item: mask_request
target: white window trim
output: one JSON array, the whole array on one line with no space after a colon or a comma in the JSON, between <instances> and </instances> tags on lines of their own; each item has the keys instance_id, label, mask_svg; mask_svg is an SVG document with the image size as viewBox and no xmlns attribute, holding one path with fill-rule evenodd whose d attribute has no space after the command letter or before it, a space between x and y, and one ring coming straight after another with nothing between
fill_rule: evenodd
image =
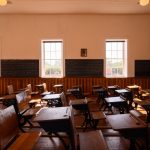
<instances>
[{"instance_id":1,"label":"white window trim","mask_svg":"<svg viewBox=\"0 0 150 150\"><path fill-rule=\"evenodd\" d=\"M108 78L123 78L128 76L128 72L127 67L128 63L127 65L128 59L127 61L128 56L127 58L128 43L128 40L126 39L115 39L111 38L113 39L106 39L105 42L105 77ZM118 41L119 42L120 41L124 41L126 45L125 44L124 55L124 68L123 72L124 72L122 76L121 75L119 76L111 76L113 75L109 76L107 75L106 72L107 67L106 64L107 64L106 61L107 60L106 57L106 42L108 41L115 41L113 42Z\"/></svg>"},{"instance_id":2,"label":"white window trim","mask_svg":"<svg viewBox=\"0 0 150 150\"><path fill-rule=\"evenodd\" d=\"M44 39L42 40L41 41L41 54L40 61L41 59L40 64L40 68L41 66L40 71L40 76L43 78L63 78L64 76L64 61L63 57L64 59L63 55L64 51L63 53L63 40L61 39ZM62 49L61 61L61 65L62 71L61 69L62 73L61 76L57 77L53 76L55 77L51 76L46 76L43 70L44 66L43 59L43 54L44 56L43 51L44 53L43 46L43 42L54 42L52 41L56 42L54 41L62 42L62 47L61 51Z\"/></svg>"}]
</instances>

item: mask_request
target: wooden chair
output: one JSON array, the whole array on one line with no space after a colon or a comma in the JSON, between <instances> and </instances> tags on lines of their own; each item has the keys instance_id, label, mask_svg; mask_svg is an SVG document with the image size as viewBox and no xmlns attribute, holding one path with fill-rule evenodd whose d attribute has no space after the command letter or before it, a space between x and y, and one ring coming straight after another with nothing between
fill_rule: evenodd
<instances>
[{"instance_id":1,"label":"wooden chair","mask_svg":"<svg viewBox=\"0 0 150 150\"><path fill-rule=\"evenodd\" d=\"M31 84L28 84L26 90L27 91L30 96L31 94L31 100L29 101L30 107L35 107L37 104L41 104L41 99L39 97L39 92L37 91L33 92L35 91L32 91L32 87Z\"/></svg>"},{"instance_id":2,"label":"wooden chair","mask_svg":"<svg viewBox=\"0 0 150 150\"><path fill-rule=\"evenodd\" d=\"M115 96L117 96L115 90L120 89L120 86L118 85L111 85L113 86L108 86L107 91L108 89L108 93L110 97Z\"/></svg>"},{"instance_id":3,"label":"wooden chair","mask_svg":"<svg viewBox=\"0 0 150 150\"><path fill-rule=\"evenodd\" d=\"M32 91L32 87L31 84L28 84L26 89L28 90L31 95L38 95L40 93L37 91Z\"/></svg>"},{"instance_id":4,"label":"wooden chair","mask_svg":"<svg viewBox=\"0 0 150 150\"><path fill-rule=\"evenodd\" d=\"M101 106L102 105L103 105L104 98L106 97L105 94L106 96L105 88L101 87L103 86L98 85L94 85L93 87L92 85L92 94L95 96L90 98L91 99L89 103L88 102L89 110L93 112L94 111L99 111Z\"/></svg>"},{"instance_id":5,"label":"wooden chair","mask_svg":"<svg viewBox=\"0 0 150 150\"><path fill-rule=\"evenodd\" d=\"M88 92L85 93L83 87L80 85L75 85L71 87L73 88L71 89L76 89L76 90L71 92L73 96L74 95L77 99L81 99L89 96L91 94Z\"/></svg>"},{"instance_id":6,"label":"wooden chair","mask_svg":"<svg viewBox=\"0 0 150 150\"><path fill-rule=\"evenodd\" d=\"M60 93L64 91L63 88L64 90L64 85L62 84L56 84L53 86L55 93Z\"/></svg>"},{"instance_id":7,"label":"wooden chair","mask_svg":"<svg viewBox=\"0 0 150 150\"><path fill-rule=\"evenodd\" d=\"M33 125L30 120L34 115L37 115L35 114L39 111L40 107L35 108L31 108L29 105L30 98L28 96L26 92L27 91L22 91L24 92L21 92L17 94L16 95L17 104L16 107L16 112L18 116L19 124L20 129L23 130L23 126L27 123L29 123L30 127L34 126Z\"/></svg>"},{"instance_id":8,"label":"wooden chair","mask_svg":"<svg viewBox=\"0 0 150 150\"><path fill-rule=\"evenodd\" d=\"M25 133L21 133L20 137L19 134L19 129L18 125L17 116L13 105L10 106L2 110L0 110L0 150L7 150L5 149L12 150L29 150L33 149L34 146L40 136L40 132Z\"/></svg>"},{"instance_id":9,"label":"wooden chair","mask_svg":"<svg viewBox=\"0 0 150 150\"><path fill-rule=\"evenodd\" d=\"M14 92L13 85L9 85L8 84L7 89L9 96L10 94L14 94Z\"/></svg>"},{"instance_id":10,"label":"wooden chair","mask_svg":"<svg viewBox=\"0 0 150 150\"><path fill-rule=\"evenodd\" d=\"M79 133L79 134L80 150L108 150L108 147L101 131L102 130L94 130L96 131L83 132Z\"/></svg>"},{"instance_id":11,"label":"wooden chair","mask_svg":"<svg viewBox=\"0 0 150 150\"><path fill-rule=\"evenodd\" d=\"M83 130L87 129L87 128L89 124L91 128L93 125L92 126L90 111L88 105L88 101L85 99L77 99L75 100L70 100L69 105L72 106L72 107L74 111L74 115L77 116L83 116L84 118L84 120L81 126L82 129L83 127Z\"/></svg>"},{"instance_id":12,"label":"wooden chair","mask_svg":"<svg viewBox=\"0 0 150 150\"><path fill-rule=\"evenodd\" d=\"M70 108L70 113L71 111L70 116L70 132L71 138L70 136L71 141L70 139L71 143L71 149L74 150L78 150L78 145L77 136L77 132L75 127L74 118L74 111L71 105Z\"/></svg>"},{"instance_id":13,"label":"wooden chair","mask_svg":"<svg viewBox=\"0 0 150 150\"><path fill-rule=\"evenodd\" d=\"M47 84L45 83L42 84L43 88L43 93L42 91L41 96L44 96L52 93L53 92L49 92L47 89Z\"/></svg>"},{"instance_id":14,"label":"wooden chair","mask_svg":"<svg viewBox=\"0 0 150 150\"><path fill-rule=\"evenodd\" d=\"M4 150L16 137L17 135L18 137L18 131L19 131L17 119L16 113L13 105L10 106L4 109L0 110L0 150Z\"/></svg>"},{"instance_id":15,"label":"wooden chair","mask_svg":"<svg viewBox=\"0 0 150 150\"><path fill-rule=\"evenodd\" d=\"M80 99L84 98L83 91L82 92L82 87L79 85L75 85L77 86L73 86L72 89L77 89L75 90L74 90L70 93L78 99Z\"/></svg>"},{"instance_id":16,"label":"wooden chair","mask_svg":"<svg viewBox=\"0 0 150 150\"><path fill-rule=\"evenodd\" d=\"M97 89L101 89L103 87L99 85L93 85L92 88L92 95L98 95L97 90Z\"/></svg>"},{"instance_id":17,"label":"wooden chair","mask_svg":"<svg viewBox=\"0 0 150 150\"><path fill-rule=\"evenodd\" d=\"M67 100L65 95L63 91L60 95L62 106L68 106Z\"/></svg>"},{"instance_id":18,"label":"wooden chair","mask_svg":"<svg viewBox=\"0 0 150 150\"><path fill-rule=\"evenodd\" d=\"M8 150L31 150L35 147L34 146L38 140L41 134L40 132L32 132L28 133L22 133L10 146L9 148L8 146Z\"/></svg>"},{"instance_id":19,"label":"wooden chair","mask_svg":"<svg viewBox=\"0 0 150 150\"><path fill-rule=\"evenodd\" d=\"M14 94L16 94L20 92L26 90L24 89L20 89L16 91L15 92L12 84L7 86L7 91L9 95Z\"/></svg>"},{"instance_id":20,"label":"wooden chair","mask_svg":"<svg viewBox=\"0 0 150 150\"><path fill-rule=\"evenodd\" d=\"M93 112L90 112L92 124L93 126L93 128L97 128L97 126L100 120L105 121L106 120L106 116L103 111L97 111Z\"/></svg>"},{"instance_id":21,"label":"wooden chair","mask_svg":"<svg viewBox=\"0 0 150 150\"><path fill-rule=\"evenodd\" d=\"M133 107L134 100L133 102L133 94L131 90L129 88L128 90L127 88L128 92L122 93L121 92L120 97L126 100L128 105L127 112L128 114L129 110L135 109Z\"/></svg>"}]
</instances>

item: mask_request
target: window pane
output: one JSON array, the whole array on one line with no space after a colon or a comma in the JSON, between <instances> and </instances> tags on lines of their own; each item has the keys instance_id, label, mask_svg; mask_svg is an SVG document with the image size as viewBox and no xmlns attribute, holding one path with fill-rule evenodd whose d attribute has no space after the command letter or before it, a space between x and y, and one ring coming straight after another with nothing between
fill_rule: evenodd
<instances>
[{"instance_id":1,"label":"window pane","mask_svg":"<svg viewBox=\"0 0 150 150\"><path fill-rule=\"evenodd\" d=\"M50 43L46 43L44 44L45 52L47 51L50 51Z\"/></svg>"},{"instance_id":2,"label":"window pane","mask_svg":"<svg viewBox=\"0 0 150 150\"><path fill-rule=\"evenodd\" d=\"M126 75L126 72L124 72L124 67L127 67L123 65L128 63L123 62L126 61L128 61L123 57L126 55L124 55L126 48L125 49L124 45L128 45L124 43L128 41L126 40L119 40L121 41L113 40L115 41L111 40L107 40L106 43L106 76L111 77L121 76Z\"/></svg>"},{"instance_id":3,"label":"window pane","mask_svg":"<svg viewBox=\"0 0 150 150\"><path fill-rule=\"evenodd\" d=\"M111 58L111 51L106 51L106 58Z\"/></svg>"},{"instance_id":4,"label":"window pane","mask_svg":"<svg viewBox=\"0 0 150 150\"><path fill-rule=\"evenodd\" d=\"M123 50L123 46L124 42L118 42L117 45L118 43L117 47L118 45L117 49L120 51L121 50L122 51Z\"/></svg>"},{"instance_id":5,"label":"window pane","mask_svg":"<svg viewBox=\"0 0 150 150\"><path fill-rule=\"evenodd\" d=\"M117 68L112 68L112 75L117 75Z\"/></svg>"},{"instance_id":6,"label":"window pane","mask_svg":"<svg viewBox=\"0 0 150 150\"><path fill-rule=\"evenodd\" d=\"M122 68L118 68L118 75L122 75L123 73L123 69Z\"/></svg>"},{"instance_id":7,"label":"window pane","mask_svg":"<svg viewBox=\"0 0 150 150\"><path fill-rule=\"evenodd\" d=\"M106 43L106 50L111 50L111 42L107 42L109 43Z\"/></svg>"},{"instance_id":8,"label":"window pane","mask_svg":"<svg viewBox=\"0 0 150 150\"><path fill-rule=\"evenodd\" d=\"M50 55L50 59L55 59L56 57L56 55L54 51L51 51Z\"/></svg>"},{"instance_id":9,"label":"window pane","mask_svg":"<svg viewBox=\"0 0 150 150\"><path fill-rule=\"evenodd\" d=\"M50 52L55 51L55 43L51 42L50 44L51 46L50 50L52 51Z\"/></svg>"},{"instance_id":10,"label":"window pane","mask_svg":"<svg viewBox=\"0 0 150 150\"><path fill-rule=\"evenodd\" d=\"M112 42L112 50L117 50L117 43L116 42Z\"/></svg>"},{"instance_id":11,"label":"window pane","mask_svg":"<svg viewBox=\"0 0 150 150\"><path fill-rule=\"evenodd\" d=\"M45 75L47 77L62 77L62 69L63 71L62 66L63 66L62 63L62 42L56 41L57 42L53 41L47 41L42 43L43 45L43 51L42 53L44 54L42 60L43 67L42 68L43 75Z\"/></svg>"},{"instance_id":12,"label":"window pane","mask_svg":"<svg viewBox=\"0 0 150 150\"><path fill-rule=\"evenodd\" d=\"M112 58L117 58L117 51L115 50L113 51L112 52Z\"/></svg>"},{"instance_id":13,"label":"window pane","mask_svg":"<svg viewBox=\"0 0 150 150\"><path fill-rule=\"evenodd\" d=\"M123 69L123 60L122 59L118 59L118 67L122 67Z\"/></svg>"},{"instance_id":14,"label":"window pane","mask_svg":"<svg viewBox=\"0 0 150 150\"><path fill-rule=\"evenodd\" d=\"M123 52L122 51L118 51L118 58L123 58Z\"/></svg>"},{"instance_id":15,"label":"window pane","mask_svg":"<svg viewBox=\"0 0 150 150\"><path fill-rule=\"evenodd\" d=\"M56 59L61 59L61 51L56 51Z\"/></svg>"},{"instance_id":16,"label":"window pane","mask_svg":"<svg viewBox=\"0 0 150 150\"><path fill-rule=\"evenodd\" d=\"M45 59L50 59L50 51L45 51Z\"/></svg>"},{"instance_id":17,"label":"window pane","mask_svg":"<svg viewBox=\"0 0 150 150\"><path fill-rule=\"evenodd\" d=\"M45 68L44 66L45 70L45 75L50 75L50 60L45 60L45 64L44 62L45 66L44 64Z\"/></svg>"},{"instance_id":18,"label":"window pane","mask_svg":"<svg viewBox=\"0 0 150 150\"><path fill-rule=\"evenodd\" d=\"M56 43L56 49L57 51L61 51L61 43Z\"/></svg>"},{"instance_id":19,"label":"window pane","mask_svg":"<svg viewBox=\"0 0 150 150\"><path fill-rule=\"evenodd\" d=\"M56 76L61 75L61 66L60 68L61 61L59 60L51 60L51 74L52 76Z\"/></svg>"}]
</instances>

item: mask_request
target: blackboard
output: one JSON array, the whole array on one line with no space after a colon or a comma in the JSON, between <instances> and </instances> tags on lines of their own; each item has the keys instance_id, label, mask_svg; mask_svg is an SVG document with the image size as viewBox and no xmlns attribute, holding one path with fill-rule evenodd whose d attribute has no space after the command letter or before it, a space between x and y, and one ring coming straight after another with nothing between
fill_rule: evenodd
<instances>
[{"instance_id":1,"label":"blackboard","mask_svg":"<svg viewBox=\"0 0 150 150\"><path fill-rule=\"evenodd\" d=\"M150 60L135 60L135 77L141 77L144 76L142 77L150 76Z\"/></svg>"},{"instance_id":2,"label":"blackboard","mask_svg":"<svg viewBox=\"0 0 150 150\"><path fill-rule=\"evenodd\" d=\"M8 59L10 60L1 60L1 76L4 77L39 77L39 60L22 60L18 59L20 60Z\"/></svg>"},{"instance_id":3,"label":"blackboard","mask_svg":"<svg viewBox=\"0 0 150 150\"><path fill-rule=\"evenodd\" d=\"M84 76L84 77L88 76L99 77L103 77L103 59L66 59L65 62L65 73L67 77L76 76L80 76L78 77Z\"/></svg>"}]
</instances>

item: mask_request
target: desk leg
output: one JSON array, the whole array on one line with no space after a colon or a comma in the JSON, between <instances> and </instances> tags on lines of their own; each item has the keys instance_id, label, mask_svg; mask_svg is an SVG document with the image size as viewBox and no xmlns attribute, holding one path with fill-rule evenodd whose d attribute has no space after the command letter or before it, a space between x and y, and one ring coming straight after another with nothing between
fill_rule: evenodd
<instances>
[{"instance_id":1,"label":"desk leg","mask_svg":"<svg viewBox=\"0 0 150 150\"><path fill-rule=\"evenodd\" d=\"M130 138L130 145L129 150L136 150L135 144L136 140L135 138Z\"/></svg>"},{"instance_id":2,"label":"desk leg","mask_svg":"<svg viewBox=\"0 0 150 150\"><path fill-rule=\"evenodd\" d=\"M67 148L68 150L68 145L66 144L64 140L59 134L60 133L54 132L48 132L48 135L51 136L53 135L51 134L55 134L56 138L57 136L63 144L66 150Z\"/></svg>"},{"instance_id":3,"label":"desk leg","mask_svg":"<svg viewBox=\"0 0 150 150\"><path fill-rule=\"evenodd\" d=\"M148 106L147 110L146 108L147 114L147 123L150 123L150 106Z\"/></svg>"},{"instance_id":4,"label":"desk leg","mask_svg":"<svg viewBox=\"0 0 150 150\"><path fill-rule=\"evenodd\" d=\"M85 115L85 118L81 126L84 127L84 132L87 128L88 124L91 126L89 127L93 127L91 120L90 112L85 112L84 117ZM85 128L84 126L85 124Z\"/></svg>"}]
</instances>

